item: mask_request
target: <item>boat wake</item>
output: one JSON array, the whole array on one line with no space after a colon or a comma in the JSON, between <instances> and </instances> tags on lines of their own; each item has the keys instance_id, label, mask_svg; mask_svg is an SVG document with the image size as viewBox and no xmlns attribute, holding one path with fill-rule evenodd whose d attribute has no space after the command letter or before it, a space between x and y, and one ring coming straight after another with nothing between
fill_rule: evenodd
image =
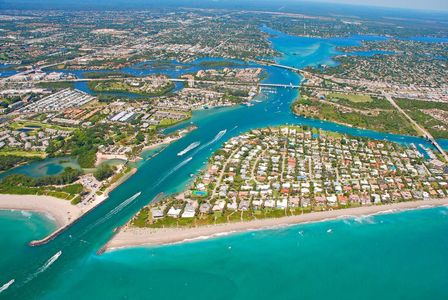
<instances>
[{"instance_id":1,"label":"boat wake","mask_svg":"<svg viewBox=\"0 0 448 300\"><path fill-rule=\"evenodd\" d=\"M198 151L203 149L211 145L219 140L226 134L227 130L228 129L224 129L219 132L218 133L213 139L199 148Z\"/></svg>"},{"instance_id":2,"label":"boat wake","mask_svg":"<svg viewBox=\"0 0 448 300\"><path fill-rule=\"evenodd\" d=\"M200 145L200 142L195 142L191 144L186 148L178 153L177 152L177 156L182 156L190 151L194 149Z\"/></svg>"},{"instance_id":3,"label":"boat wake","mask_svg":"<svg viewBox=\"0 0 448 300\"><path fill-rule=\"evenodd\" d=\"M120 211L125 207L131 203L133 201L139 196L140 196L141 192L138 192L118 205L118 206L113 209L102 218L92 225L89 229L94 227L102 223L107 220Z\"/></svg>"},{"instance_id":4,"label":"boat wake","mask_svg":"<svg viewBox=\"0 0 448 300\"><path fill-rule=\"evenodd\" d=\"M62 251L59 251L51 257L43 266L39 268L37 272L36 271L35 276L45 271L62 255Z\"/></svg>"},{"instance_id":5,"label":"boat wake","mask_svg":"<svg viewBox=\"0 0 448 300\"><path fill-rule=\"evenodd\" d=\"M141 193L140 191L124 201L115 208L109 212L106 216L111 216L122 210L123 208L129 204L138 197Z\"/></svg>"},{"instance_id":6,"label":"boat wake","mask_svg":"<svg viewBox=\"0 0 448 300\"><path fill-rule=\"evenodd\" d=\"M177 165L172 169L168 172L166 176L168 176L175 172L185 165L193 159L193 157L190 157L186 159Z\"/></svg>"},{"instance_id":7,"label":"boat wake","mask_svg":"<svg viewBox=\"0 0 448 300\"><path fill-rule=\"evenodd\" d=\"M29 276L25 282L26 283L35 278L35 277L41 273L45 272L53 263L57 261L58 258L62 255L62 251L58 251L58 252L45 262L45 264L40 267L37 271L30 276Z\"/></svg>"},{"instance_id":8,"label":"boat wake","mask_svg":"<svg viewBox=\"0 0 448 300\"><path fill-rule=\"evenodd\" d=\"M189 162L194 158L192 157L190 157L181 162L170 170L170 171L157 181L157 183L152 187L156 187L157 186L169 176L178 170Z\"/></svg>"},{"instance_id":9,"label":"boat wake","mask_svg":"<svg viewBox=\"0 0 448 300\"><path fill-rule=\"evenodd\" d=\"M13 278L12 280L11 280L5 284L0 287L0 293L1 293L9 288L15 281Z\"/></svg>"}]
</instances>

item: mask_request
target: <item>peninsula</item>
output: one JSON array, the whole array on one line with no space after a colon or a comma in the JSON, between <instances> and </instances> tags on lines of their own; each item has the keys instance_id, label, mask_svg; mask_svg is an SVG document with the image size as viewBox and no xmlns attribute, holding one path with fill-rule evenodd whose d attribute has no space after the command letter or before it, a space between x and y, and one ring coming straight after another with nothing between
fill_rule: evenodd
<instances>
[{"instance_id":1,"label":"peninsula","mask_svg":"<svg viewBox=\"0 0 448 300\"><path fill-rule=\"evenodd\" d=\"M357 215L370 214L392 209L404 209L447 204L448 188L448 175L444 173L443 164L433 154L426 160L415 146L405 147L393 143L353 137L299 126L283 126L253 130L231 139L212 156L206 168L183 193L152 202L141 210L107 246L112 248L136 244L164 244L218 234L329 219L347 215Z\"/></svg>"}]
</instances>

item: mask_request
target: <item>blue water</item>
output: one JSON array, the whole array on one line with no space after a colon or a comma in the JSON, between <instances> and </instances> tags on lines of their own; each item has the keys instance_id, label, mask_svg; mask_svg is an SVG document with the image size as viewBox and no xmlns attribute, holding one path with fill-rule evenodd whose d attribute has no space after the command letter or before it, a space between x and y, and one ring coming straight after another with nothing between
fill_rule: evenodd
<instances>
[{"instance_id":1,"label":"blue water","mask_svg":"<svg viewBox=\"0 0 448 300\"><path fill-rule=\"evenodd\" d=\"M448 295L448 260L446 256L448 249L448 223L447 208L434 209L368 217L358 220L334 221L296 226L282 229L246 233L212 240L157 248L141 248L117 251L100 256L93 255L64 273L53 285L59 287L45 295L42 299L83 299L87 298L116 299L142 299L146 297L157 299L445 299ZM83 277L76 274L82 266ZM76 280L67 280L63 278L76 278Z\"/></svg>"},{"instance_id":2,"label":"blue water","mask_svg":"<svg viewBox=\"0 0 448 300\"><path fill-rule=\"evenodd\" d=\"M423 37L419 36L421 37L402 38L405 40L410 40L419 42L434 43L448 43L448 37Z\"/></svg>"},{"instance_id":3,"label":"blue water","mask_svg":"<svg viewBox=\"0 0 448 300\"><path fill-rule=\"evenodd\" d=\"M355 35L348 37L334 38L302 37L289 35L263 25L262 30L271 35L274 49L283 54L283 56L277 59L279 63L300 68L306 66L317 66L321 65L336 66L337 62L332 59L337 55L347 55L370 56L377 54L393 54L393 52L377 50L367 51L358 51L347 53L337 50L337 47L341 47L360 46L362 41L382 41L389 38L378 36L365 36Z\"/></svg>"},{"instance_id":4,"label":"blue water","mask_svg":"<svg viewBox=\"0 0 448 300\"><path fill-rule=\"evenodd\" d=\"M28 244L30 240L43 238L56 228L53 222L43 215L26 211L0 211L0 237L2 248L0 259L1 273L0 288L5 282L4 282L7 276L6 272L20 266L23 256L27 255L29 247ZM0 293L0 299L2 296Z\"/></svg>"},{"instance_id":5,"label":"blue water","mask_svg":"<svg viewBox=\"0 0 448 300\"><path fill-rule=\"evenodd\" d=\"M0 174L0 179L13 174L24 174L33 177L39 177L57 175L63 172L64 169L68 167L81 169L75 158L49 158L42 160L36 161L29 164L20 166L9 170Z\"/></svg>"},{"instance_id":6,"label":"blue water","mask_svg":"<svg viewBox=\"0 0 448 300\"><path fill-rule=\"evenodd\" d=\"M181 191L204 166L212 153L231 137L253 128L285 124L304 124L324 129L379 139L386 139L404 144L414 143L429 146L423 139L356 129L331 123L298 117L291 114L290 105L298 93L293 89L278 89L277 93L261 97L264 101L251 107L241 106L195 111L191 121L177 125L174 129L194 123L198 128L149 159L144 159L133 176L112 192L106 201L48 244L33 248L22 245L18 252L18 243L2 243L2 254L14 258L13 263L6 262L0 265L0 286L12 279L16 280L0 297L11 299L177 299L325 299L423 299L447 299L447 262L445 256L447 248L447 224L446 208L427 210L388 216L378 216L360 223L353 221L335 221L276 230L241 234L229 237L194 243L154 248L140 248L118 251L99 256L95 252L112 236L114 228L123 224L160 192L169 193ZM316 42L284 35L273 39L274 47L296 55L286 54L278 61L301 67L332 61L335 44L324 41ZM269 77L264 81L275 83L297 83L301 80L297 74L273 67L266 67ZM0 232L0 241L6 241L10 230L14 232L17 223L11 222L5 225L7 232ZM200 146L180 157L176 154L195 142L200 142ZM47 268L49 261L53 261L60 250L61 255ZM35 238L25 234L23 239ZM326 232L330 228L334 231L330 234Z\"/></svg>"}]
</instances>

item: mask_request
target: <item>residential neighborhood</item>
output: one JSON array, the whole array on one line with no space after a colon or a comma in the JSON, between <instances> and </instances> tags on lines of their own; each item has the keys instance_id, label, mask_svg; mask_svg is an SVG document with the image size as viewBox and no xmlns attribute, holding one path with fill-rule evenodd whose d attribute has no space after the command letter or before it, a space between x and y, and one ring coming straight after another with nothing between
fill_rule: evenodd
<instances>
[{"instance_id":1,"label":"residential neighborhood","mask_svg":"<svg viewBox=\"0 0 448 300\"><path fill-rule=\"evenodd\" d=\"M361 139L343 135L299 127L280 127L255 130L231 139L211 158L207 167L187 190L173 198L159 202L150 204L148 217L150 226L158 227L170 224L163 218L194 218L199 220L205 216L212 223L226 216L228 222L231 214L242 220L247 220L272 216L284 216L313 211L318 211L369 205L378 205L396 202L448 197L448 174L445 166L437 158L430 149L424 149L431 154L431 159L426 160L416 146L404 147L390 142ZM180 222L192 226L191 222Z\"/></svg>"}]
</instances>

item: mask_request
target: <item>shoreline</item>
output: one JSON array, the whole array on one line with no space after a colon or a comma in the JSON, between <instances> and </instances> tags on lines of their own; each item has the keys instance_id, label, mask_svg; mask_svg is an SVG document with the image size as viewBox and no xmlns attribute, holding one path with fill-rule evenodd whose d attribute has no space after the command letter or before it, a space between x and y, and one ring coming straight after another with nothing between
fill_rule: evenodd
<instances>
[{"instance_id":1,"label":"shoreline","mask_svg":"<svg viewBox=\"0 0 448 300\"><path fill-rule=\"evenodd\" d=\"M320 222L381 213L396 213L404 210L429 208L434 207L448 205L448 198L442 198L440 199L433 199L403 202L374 206L376 205L319 212L314 212L293 216L287 216L279 218L270 218L243 222L227 223L190 228L140 228L125 226L117 230L117 234L113 236L103 248L103 252L126 248L144 246L159 246L193 241L239 233L262 230L267 230L308 223Z\"/></svg>"},{"instance_id":2,"label":"shoreline","mask_svg":"<svg viewBox=\"0 0 448 300\"><path fill-rule=\"evenodd\" d=\"M58 230L73 223L78 218L83 215L84 211L77 206L71 204L70 201L61 199L55 197L38 195L24 195L4 194L0 194L0 210L27 211L42 213L54 221Z\"/></svg>"},{"instance_id":3,"label":"shoreline","mask_svg":"<svg viewBox=\"0 0 448 300\"><path fill-rule=\"evenodd\" d=\"M41 239L37 240L33 240L29 242L29 246L36 246L45 244L52 240L71 226L96 207L104 202L108 197L101 197L87 206L82 207L82 208L77 205L72 205L70 201L49 196L37 195L26 195L0 194L0 210L13 211L30 211L36 213L43 214L47 219L55 224L56 228L50 233Z\"/></svg>"}]
</instances>

